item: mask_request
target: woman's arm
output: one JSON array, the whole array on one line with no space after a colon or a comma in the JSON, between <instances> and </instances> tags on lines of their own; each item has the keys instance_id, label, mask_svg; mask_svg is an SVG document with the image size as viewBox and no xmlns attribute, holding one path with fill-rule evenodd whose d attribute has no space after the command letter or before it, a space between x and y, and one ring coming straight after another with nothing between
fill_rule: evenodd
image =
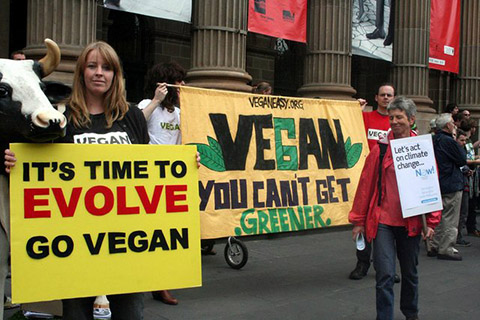
<instances>
[{"instance_id":1,"label":"woman's arm","mask_svg":"<svg viewBox=\"0 0 480 320\"><path fill-rule=\"evenodd\" d=\"M142 111L147 121L149 120L153 112L161 103L165 98L168 92L166 83L158 83L156 88L154 97L151 101L146 107L142 109Z\"/></svg>"}]
</instances>

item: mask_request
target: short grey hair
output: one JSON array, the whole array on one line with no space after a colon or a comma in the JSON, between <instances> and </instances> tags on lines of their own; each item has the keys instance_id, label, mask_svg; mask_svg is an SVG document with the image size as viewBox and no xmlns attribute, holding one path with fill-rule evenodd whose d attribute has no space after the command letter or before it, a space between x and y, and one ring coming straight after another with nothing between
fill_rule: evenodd
<instances>
[{"instance_id":1,"label":"short grey hair","mask_svg":"<svg viewBox=\"0 0 480 320\"><path fill-rule=\"evenodd\" d=\"M436 122L436 128L439 130L443 130L446 126L446 125L452 121L452 117L451 113L443 113L439 115L435 122Z\"/></svg>"},{"instance_id":2,"label":"short grey hair","mask_svg":"<svg viewBox=\"0 0 480 320\"><path fill-rule=\"evenodd\" d=\"M414 116L416 115L417 108L415 104L411 99L407 98L404 96L398 96L391 102L389 104L387 108L387 111L393 110L397 109L398 110L404 111L407 116L409 120Z\"/></svg>"}]
</instances>

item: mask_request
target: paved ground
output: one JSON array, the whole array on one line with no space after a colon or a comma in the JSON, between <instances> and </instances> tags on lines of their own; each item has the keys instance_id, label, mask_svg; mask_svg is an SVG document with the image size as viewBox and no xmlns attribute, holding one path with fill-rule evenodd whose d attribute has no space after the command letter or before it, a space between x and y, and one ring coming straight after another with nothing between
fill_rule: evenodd
<instances>
[{"instance_id":1,"label":"paved ground","mask_svg":"<svg viewBox=\"0 0 480 320\"><path fill-rule=\"evenodd\" d=\"M225 262L223 255L224 244L216 245L217 256L203 256L203 287L172 291L181 303L177 306L168 306L153 300L150 295L146 295L145 319L292 319L375 319L375 288L374 273L372 269L364 280L357 281L349 280L347 276L355 264L354 245L350 235L350 229L338 228L312 232L294 236L280 236L244 241L248 248L250 257L246 266L240 270L231 269ZM464 258L462 262L443 261L427 257L423 249L420 255L419 260L420 286L420 319L450 320L475 319L478 313L480 280L480 238L465 237L473 243L472 247L459 249ZM395 319L404 319L399 310L399 285L396 285ZM5 319L9 318L14 312L10 311L6 314Z\"/></svg>"}]
</instances>

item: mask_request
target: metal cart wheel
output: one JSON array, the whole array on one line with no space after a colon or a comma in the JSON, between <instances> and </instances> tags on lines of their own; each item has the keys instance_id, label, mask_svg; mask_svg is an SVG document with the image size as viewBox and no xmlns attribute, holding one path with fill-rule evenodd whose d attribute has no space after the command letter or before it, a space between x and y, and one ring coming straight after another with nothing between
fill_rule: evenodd
<instances>
[{"instance_id":1,"label":"metal cart wheel","mask_svg":"<svg viewBox=\"0 0 480 320\"><path fill-rule=\"evenodd\" d=\"M236 269L240 269L245 266L248 260L248 252L247 248L244 243L237 239L233 237L229 237L224 252L224 256L227 263L231 268Z\"/></svg>"}]
</instances>

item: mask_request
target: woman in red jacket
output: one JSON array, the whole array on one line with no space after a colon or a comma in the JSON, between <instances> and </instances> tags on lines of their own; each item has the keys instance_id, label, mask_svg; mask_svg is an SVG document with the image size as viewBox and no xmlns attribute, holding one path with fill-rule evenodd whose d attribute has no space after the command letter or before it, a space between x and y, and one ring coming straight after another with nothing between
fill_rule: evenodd
<instances>
[{"instance_id":1,"label":"woman in red jacket","mask_svg":"<svg viewBox=\"0 0 480 320\"><path fill-rule=\"evenodd\" d=\"M386 138L380 141L371 151L366 160L355 197L352 209L349 215L349 221L354 224L353 233L354 240L360 232L366 236L367 241L373 241L374 252L373 257L376 274L376 297L377 319L393 319L394 292L393 291L395 271L395 256L397 256L400 263L402 280L400 309L407 319L418 319L418 282L417 265L422 224L420 215L404 219L402 215L399 195L389 140L409 137L416 135L410 129L415 120L416 107L412 100L400 96L390 103L387 109L391 129L388 133ZM439 223L441 211L427 214L428 233L423 237L432 237L435 226ZM380 163L380 144L386 144L386 150L383 159ZM379 168L381 164L381 193L378 189Z\"/></svg>"}]
</instances>

